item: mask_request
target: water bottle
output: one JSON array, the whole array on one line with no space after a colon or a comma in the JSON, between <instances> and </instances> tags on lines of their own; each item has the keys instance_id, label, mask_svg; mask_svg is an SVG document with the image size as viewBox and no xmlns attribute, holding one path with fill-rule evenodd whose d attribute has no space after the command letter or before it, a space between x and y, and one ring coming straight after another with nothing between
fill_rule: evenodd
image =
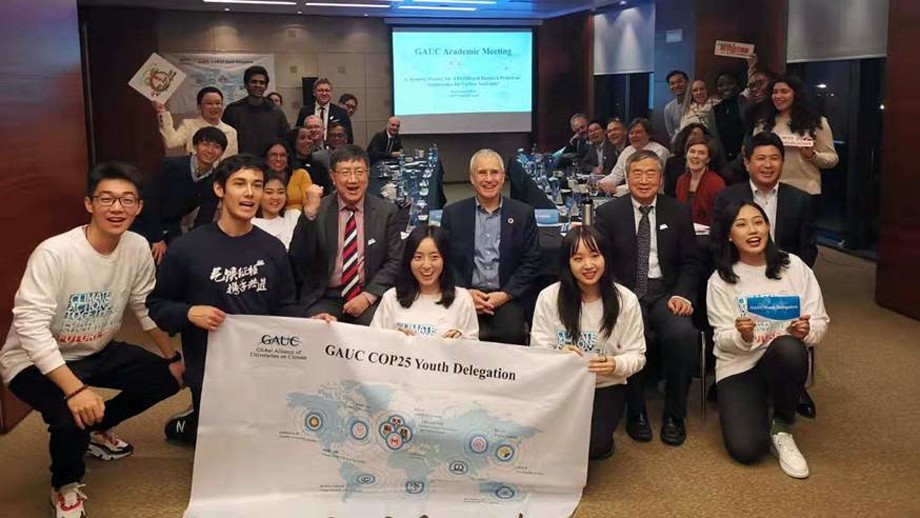
<instances>
[{"instance_id":1,"label":"water bottle","mask_svg":"<svg viewBox=\"0 0 920 518\"><path fill-rule=\"evenodd\" d=\"M416 225L427 225L429 220L429 210L427 202L421 197L416 204Z\"/></svg>"},{"instance_id":2,"label":"water bottle","mask_svg":"<svg viewBox=\"0 0 920 518\"><path fill-rule=\"evenodd\" d=\"M593 200L590 196L585 196L582 202L582 220L584 225L588 226L593 225L593 217L594 213Z\"/></svg>"}]
</instances>

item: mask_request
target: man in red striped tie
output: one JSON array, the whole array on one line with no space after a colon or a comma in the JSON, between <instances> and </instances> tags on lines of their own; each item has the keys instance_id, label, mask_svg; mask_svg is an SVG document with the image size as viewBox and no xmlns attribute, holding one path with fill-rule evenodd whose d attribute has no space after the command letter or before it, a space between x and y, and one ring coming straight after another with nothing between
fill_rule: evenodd
<instances>
[{"instance_id":1,"label":"man in red striped tie","mask_svg":"<svg viewBox=\"0 0 920 518\"><path fill-rule=\"evenodd\" d=\"M346 322L368 325L372 319L379 299L385 291L394 285L398 270L402 244L400 237L396 206L380 197L366 195L369 171L369 160L365 151L355 145L346 145L335 152L331 159L332 180L337 193L321 198L323 189L314 185L308 193L303 214L295 230L290 249L291 260L300 295L300 301L309 316L326 313Z\"/></svg>"}]
</instances>

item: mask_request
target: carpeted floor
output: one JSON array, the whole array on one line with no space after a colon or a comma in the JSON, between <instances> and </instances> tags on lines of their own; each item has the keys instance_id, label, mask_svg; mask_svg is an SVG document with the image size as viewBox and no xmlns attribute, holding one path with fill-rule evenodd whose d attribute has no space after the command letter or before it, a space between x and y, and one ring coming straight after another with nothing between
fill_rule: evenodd
<instances>
[{"instance_id":1,"label":"carpeted floor","mask_svg":"<svg viewBox=\"0 0 920 518\"><path fill-rule=\"evenodd\" d=\"M830 332L818 351L816 384L811 391L819 407L817 420L800 419L795 427L795 438L810 464L811 478L797 481L783 474L772 456L749 468L732 462L723 450L716 408L710 407L707 419L703 422L697 398L697 383L692 388L687 444L676 449L658 442L660 399L649 403L657 440L648 444L633 443L621 429L616 432L617 454L610 460L590 465L589 480L576 518L632 515L671 516L920 516L920 505L916 493L920 487L920 449L915 442L920 428L920 344L920 323L877 307L873 302L875 265L823 248L816 269L832 321ZM169 414L182 410L190 399L186 391L119 427L119 433L133 443L137 451L132 457L107 463L90 460L85 481L89 499L86 506L94 518L148 518L180 516L189 498L193 451L162 440L162 424ZM46 516L51 512L48 504L47 435L39 416L34 413L0 441L0 517L25 518ZM125 339L146 343L135 321L122 330Z\"/></svg>"}]
</instances>

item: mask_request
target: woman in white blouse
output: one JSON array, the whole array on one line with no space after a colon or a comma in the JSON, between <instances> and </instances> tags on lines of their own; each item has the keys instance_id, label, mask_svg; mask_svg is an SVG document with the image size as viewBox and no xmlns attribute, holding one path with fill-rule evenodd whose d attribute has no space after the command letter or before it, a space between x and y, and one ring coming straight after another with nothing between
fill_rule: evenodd
<instances>
[{"instance_id":1,"label":"woman in white blouse","mask_svg":"<svg viewBox=\"0 0 920 518\"><path fill-rule=\"evenodd\" d=\"M293 209L284 209L288 199L282 173L267 169L265 173L265 179L262 198L258 216L253 219L253 224L277 238L283 243L286 249L289 247L297 222L301 214L301 210Z\"/></svg>"},{"instance_id":2,"label":"woman in white blouse","mask_svg":"<svg viewBox=\"0 0 920 518\"><path fill-rule=\"evenodd\" d=\"M183 119L180 123L178 128L174 128L172 115L163 104L157 101L151 102L157 114L159 130L166 150L183 147L187 153L194 152L193 136L200 128L212 126L221 130L227 138L228 143L221 158L225 159L238 154L238 135L236 129L225 123L221 119L223 112L223 93L217 88L210 85L199 90L196 99L200 116L192 119Z\"/></svg>"},{"instance_id":3,"label":"woman in white blouse","mask_svg":"<svg viewBox=\"0 0 920 518\"><path fill-rule=\"evenodd\" d=\"M645 364L645 345L643 321L638 299L631 291L613 281L612 274L606 267L605 257L609 257L609 247L605 238L592 227L580 226L572 229L563 240L562 248L564 252L560 281L542 290L537 299L531 330L531 346L562 350L588 357L587 369L597 375L590 436L589 459L596 460L608 458L615 452L613 433L625 408L627 378L640 370Z\"/></svg>"},{"instance_id":4,"label":"woman in white blouse","mask_svg":"<svg viewBox=\"0 0 920 518\"><path fill-rule=\"evenodd\" d=\"M473 339L478 341L479 327L475 306L471 295L465 288L455 287L449 256L450 249L447 231L436 226L420 226L415 228L405 240L401 265L395 286L383 294L371 324L372 328L397 330L411 336Z\"/></svg>"},{"instance_id":5,"label":"woman in white blouse","mask_svg":"<svg viewBox=\"0 0 920 518\"><path fill-rule=\"evenodd\" d=\"M617 186L625 182L626 165L628 158L638 150L647 149L658 155L663 163L670 157L670 152L667 147L651 140L652 127L648 119L642 118L636 118L629 125L627 129L630 144L619 155L616 164L608 175L599 182L599 186L607 192L612 193L616 191Z\"/></svg>"},{"instance_id":6,"label":"woman in white blouse","mask_svg":"<svg viewBox=\"0 0 920 518\"><path fill-rule=\"evenodd\" d=\"M813 273L801 259L778 249L770 236L770 225L765 211L751 201L737 201L728 205L714 229L713 242L720 244L715 259L717 270L709 280L707 298L708 318L714 329L717 389L724 444L732 458L744 464L756 463L773 446L783 471L793 478L806 478L809 473L808 465L791 435L797 405L807 377L808 361L806 346L813 346L822 340L829 323L820 288Z\"/></svg>"}]
</instances>

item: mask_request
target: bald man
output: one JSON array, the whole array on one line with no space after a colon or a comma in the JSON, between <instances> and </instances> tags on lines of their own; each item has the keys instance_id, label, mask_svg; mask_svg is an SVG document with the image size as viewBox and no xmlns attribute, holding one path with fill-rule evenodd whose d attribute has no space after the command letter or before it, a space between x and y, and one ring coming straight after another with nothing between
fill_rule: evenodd
<instances>
[{"instance_id":1,"label":"bald man","mask_svg":"<svg viewBox=\"0 0 920 518\"><path fill-rule=\"evenodd\" d=\"M395 116L391 116L388 120L385 130L377 133L373 136L368 146L367 151L372 165L381 160L399 157L402 153L402 146L399 134L400 128L400 122L399 118Z\"/></svg>"}]
</instances>

